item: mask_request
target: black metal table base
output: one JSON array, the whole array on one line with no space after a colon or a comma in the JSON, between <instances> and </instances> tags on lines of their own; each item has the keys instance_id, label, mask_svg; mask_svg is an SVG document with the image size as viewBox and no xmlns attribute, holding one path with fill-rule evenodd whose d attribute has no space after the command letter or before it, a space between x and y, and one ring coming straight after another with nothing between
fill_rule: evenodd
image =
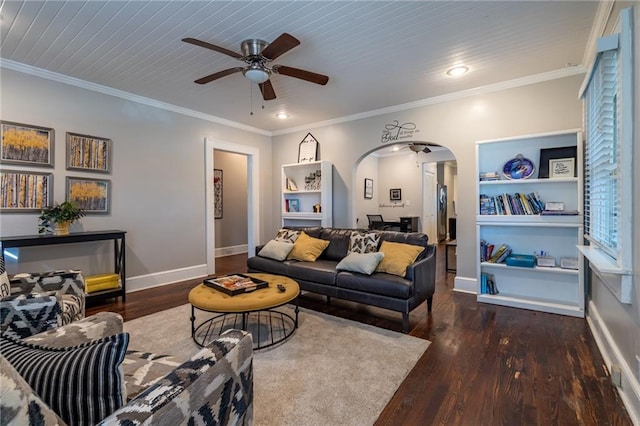
<instances>
[{"instance_id":1,"label":"black metal table base","mask_svg":"<svg viewBox=\"0 0 640 426\"><path fill-rule=\"evenodd\" d=\"M298 317L299 309L296 298L295 305L295 318L288 314L274 309L284 305L268 309L237 313L221 313L204 321L196 327L195 322L195 309L207 312L213 312L191 306L191 321L192 337L195 343L202 347L204 347L228 329L241 329L252 333L254 350L264 349L278 344L288 339L298 327Z\"/></svg>"}]
</instances>

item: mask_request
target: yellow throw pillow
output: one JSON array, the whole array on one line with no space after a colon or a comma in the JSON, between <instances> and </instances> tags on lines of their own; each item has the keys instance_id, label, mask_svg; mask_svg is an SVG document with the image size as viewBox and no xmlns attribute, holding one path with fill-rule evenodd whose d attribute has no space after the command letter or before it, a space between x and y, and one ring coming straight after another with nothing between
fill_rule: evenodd
<instances>
[{"instance_id":1,"label":"yellow throw pillow","mask_svg":"<svg viewBox=\"0 0 640 426\"><path fill-rule=\"evenodd\" d=\"M404 277L408 266L413 263L420 253L421 253L425 247L407 244L383 241L378 252L384 253L384 257L377 267L375 272L383 272Z\"/></svg>"},{"instance_id":2,"label":"yellow throw pillow","mask_svg":"<svg viewBox=\"0 0 640 426\"><path fill-rule=\"evenodd\" d=\"M302 231L295 242L293 248L289 254L288 259L293 259L301 261L305 261L314 262L329 244L329 241L324 240L311 237Z\"/></svg>"}]
</instances>

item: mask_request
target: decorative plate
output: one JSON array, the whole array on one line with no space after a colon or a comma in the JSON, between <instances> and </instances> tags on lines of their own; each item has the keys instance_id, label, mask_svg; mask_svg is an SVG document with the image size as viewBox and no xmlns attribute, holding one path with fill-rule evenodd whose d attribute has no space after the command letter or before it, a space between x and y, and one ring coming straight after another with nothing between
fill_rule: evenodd
<instances>
[{"instance_id":1,"label":"decorative plate","mask_svg":"<svg viewBox=\"0 0 640 426\"><path fill-rule=\"evenodd\" d=\"M506 179L526 179L532 176L535 170L534 164L530 159L524 158L522 154L518 154L516 157L508 161L504 164L502 172Z\"/></svg>"}]
</instances>

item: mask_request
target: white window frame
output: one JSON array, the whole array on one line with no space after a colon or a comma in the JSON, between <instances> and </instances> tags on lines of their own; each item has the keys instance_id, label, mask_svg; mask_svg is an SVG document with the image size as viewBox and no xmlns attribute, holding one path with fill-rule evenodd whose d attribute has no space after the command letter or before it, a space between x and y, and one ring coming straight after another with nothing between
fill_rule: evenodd
<instances>
[{"instance_id":1,"label":"white window frame","mask_svg":"<svg viewBox=\"0 0 640 426\"><path fill-rule=\"evenodd\" d=\"M622 303L630 304L632 297L632 277L633 243L632 239L633 175L632 162L633 148L633 88L632 9L623 9L615 28L616 33L598 40L598 57L602 51L618 49L618 81L617 98L618 112L616 125L618 157L617 165L618 185L618 197L617 244L613 250L606 250L586 234L585 238L592 243L588 246L579 246L580 252L588 259L591 270L597 274L605 285L611 290ZM598 61L597 57L580 90L580 96L583 97ZM589 132L586 128L586 138L585 147L589 145Z\"/></svg>"}]
</instances>

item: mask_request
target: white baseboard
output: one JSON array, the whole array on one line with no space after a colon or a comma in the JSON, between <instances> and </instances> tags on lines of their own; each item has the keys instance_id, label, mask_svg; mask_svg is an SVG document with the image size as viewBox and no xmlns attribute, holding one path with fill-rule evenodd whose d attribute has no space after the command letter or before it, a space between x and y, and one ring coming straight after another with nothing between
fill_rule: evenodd
<instances>
[{"instance_id":1,"label":"white baseboard","mask_svg":"<svg viewBox=\"0 0 640 426\"><path fill-rule=\"evenodd\" d=\"M247 243L242 245L239 245L226 247L216 248L214 255L216 258L226 256L244 253L248 253L248 247Z\"/></svg>"},{"instance_id":2,"label":"white baseboard","mask_svg":"<svg viewBox=\"0 0 640 426\"><path fill-rule=\"evenodd\" d=\"M586 318L597 345L600 351L609 371L611 371L612 364L616 364L620 367L622 375L622 388L616 388L631 418L633 424L640 425L640 384L631 367L626 362L616 343L593 302L589 302L588 309L588 314Z\"/></svg>"},{"instance_id":3,"label":"white baseboard","mask_svg":"<svg viewBox=\"0 0 640 426\"><path fill-rule=\"evenodd\" d=\"M207 275L207 264L182 268L150 274L131 277L128 277L126 281L127 293L133 292L141 290L165 285L197 278L203 277Z\"/></svg>"},{"instance_id":4,"label":"white baseboard","mask_svg":"<svg viewBox=\"0 0 640 426\"><path fill-rule=\"evenodd\" d=\"M477 294L477 279L473 278L460 277L456 276L454 280L454 291L466 293Z\"/></svg>"}]
</instances>

